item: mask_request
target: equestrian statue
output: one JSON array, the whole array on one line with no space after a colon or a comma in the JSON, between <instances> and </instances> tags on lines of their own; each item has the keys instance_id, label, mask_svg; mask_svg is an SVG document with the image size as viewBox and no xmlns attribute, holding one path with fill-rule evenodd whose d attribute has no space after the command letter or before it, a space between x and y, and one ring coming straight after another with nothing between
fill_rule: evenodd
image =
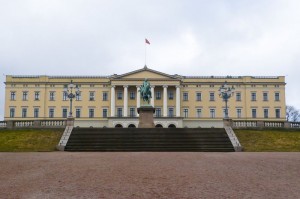
<instances>
[{"instance_id":1,"label":"equestrian statue","mask_svg":"<svg viewBox=\"0 0 300 199\"><path fill-rule=\"evenodd\" d=\"M147 79L145 79L141 87L140 88L141 98L142 96L143 101L148 102L146 103L150 104L150 100L152 97L151 93L150 84Z\"/></svg>"}]
</instances>

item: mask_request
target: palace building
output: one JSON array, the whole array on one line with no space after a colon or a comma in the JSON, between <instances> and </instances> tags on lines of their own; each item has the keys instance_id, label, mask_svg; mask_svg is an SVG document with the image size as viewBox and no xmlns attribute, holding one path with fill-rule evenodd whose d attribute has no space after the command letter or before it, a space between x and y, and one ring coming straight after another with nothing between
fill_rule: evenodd
<instances>
[{"instance_id":1,"label":"palace building","mask_svg":"<svg viewBox=\"0 0 300 199\"><path fill-rule=\"evenodd\" d=\"M219 95L219 89L225 82L236 89L233 95L228 102L228 113L230 118L235 121L285 121L285 76L193 76L171 75L150 69L145 66L144 68L123 74L116 74L108 76L20 76L6 75L5 110L5 120L21 121L26 120L61 120L67 118L70 110L70 101L64 89L72 81L79 89L79 94L73 100L72 108L75 119L75 126L90 127L138 127L138 116L137 109L143 102L140 97L139 89L146 77L151 85L152 98L151 105L155 107L154 122L157 127L196 127L218 127L223 120L225 111L225 103Z\"/></svg>"}]
</instances>

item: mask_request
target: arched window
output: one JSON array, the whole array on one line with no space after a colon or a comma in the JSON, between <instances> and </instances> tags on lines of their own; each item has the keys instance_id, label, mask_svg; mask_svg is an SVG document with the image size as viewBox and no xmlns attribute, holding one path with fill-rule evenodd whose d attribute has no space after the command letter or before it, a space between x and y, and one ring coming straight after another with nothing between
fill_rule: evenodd
<instances>
[{"instance_id":1,"label":"arched window","mask_svg":"<svg viewBox=\"0 0 300 199\"><path fill-rule=\"evenodd\" d=\"M167 127L170 128L175 128L177 127L173 124L171 124Z\"/></svg>"},{"instance_id":2,"label":"arched window","mask_svg":"<svg viewBox=\"0 0 300 199\"><path fill-rule=\"evenodd\" d=\"M158 124L154 127L158 128L162 128L164 127L160 124Z\"/></svg>"},{"instance_id":3,"label":"arched window","mask_svg":"<svg viewBox=\"0 0 300 199\"><path fill-rule=\"evenodd\" d=\"M133 124L131 124L127 127L130 128L135 128L137 127Z\"/></svg>"},{"instance_id":4,"label":"arched window","mask_svg":"<svg viewBox=\"0 0 300 199\"><path fill-rule=\"evenodd\" d=\"M124 127L120 124L118 124L114 127L117 128L122 128Z\"/></svg>"}]
</instances>

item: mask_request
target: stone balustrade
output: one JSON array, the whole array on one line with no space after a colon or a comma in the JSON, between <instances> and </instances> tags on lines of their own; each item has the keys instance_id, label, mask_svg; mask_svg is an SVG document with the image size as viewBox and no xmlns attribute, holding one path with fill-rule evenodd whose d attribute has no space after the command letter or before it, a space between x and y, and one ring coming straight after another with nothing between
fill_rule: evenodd
<instances>
[{"instance_id":1,"label":"stone balustrade","mask_svg":"<svg viewBox=\"0 0 300 199\"><path fill-rule=\"evenodd\" d=\"M6 128L7 124L7 122L5 121L0 121L0 128Z\"/></svg>"},{"instance_id":2,"label":"stone balustrade","mask_svg":"<svg viewBox=\"0 0 300 199\"><path fill-rule=\"evenodd\" d=\"M43 128L41 127L50 128L64 128L66 125L66 120L23 120L21 121L0 121L0 128Z\"/></svg>"}]
</instances>

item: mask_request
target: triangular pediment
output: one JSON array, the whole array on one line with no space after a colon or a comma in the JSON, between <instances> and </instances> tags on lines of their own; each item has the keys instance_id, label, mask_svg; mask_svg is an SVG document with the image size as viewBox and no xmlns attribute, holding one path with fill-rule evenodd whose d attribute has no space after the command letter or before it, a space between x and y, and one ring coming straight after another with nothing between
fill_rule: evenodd
<instances>
[{"instance_id":1,"label":"triangular pediment","mask_svg":"<svg viewBox=\"0 0 300 199\"><path fill-rule=\"evenodd\" d=\"M178 76L171 75L167 74L144 67L143 69L136 70L131 72L120 75L116 75L111 78L116 79L121 79L119 78L126 79L146 79L144 78L151 79L178 79Z\"/></svg>"}]
</instances>

